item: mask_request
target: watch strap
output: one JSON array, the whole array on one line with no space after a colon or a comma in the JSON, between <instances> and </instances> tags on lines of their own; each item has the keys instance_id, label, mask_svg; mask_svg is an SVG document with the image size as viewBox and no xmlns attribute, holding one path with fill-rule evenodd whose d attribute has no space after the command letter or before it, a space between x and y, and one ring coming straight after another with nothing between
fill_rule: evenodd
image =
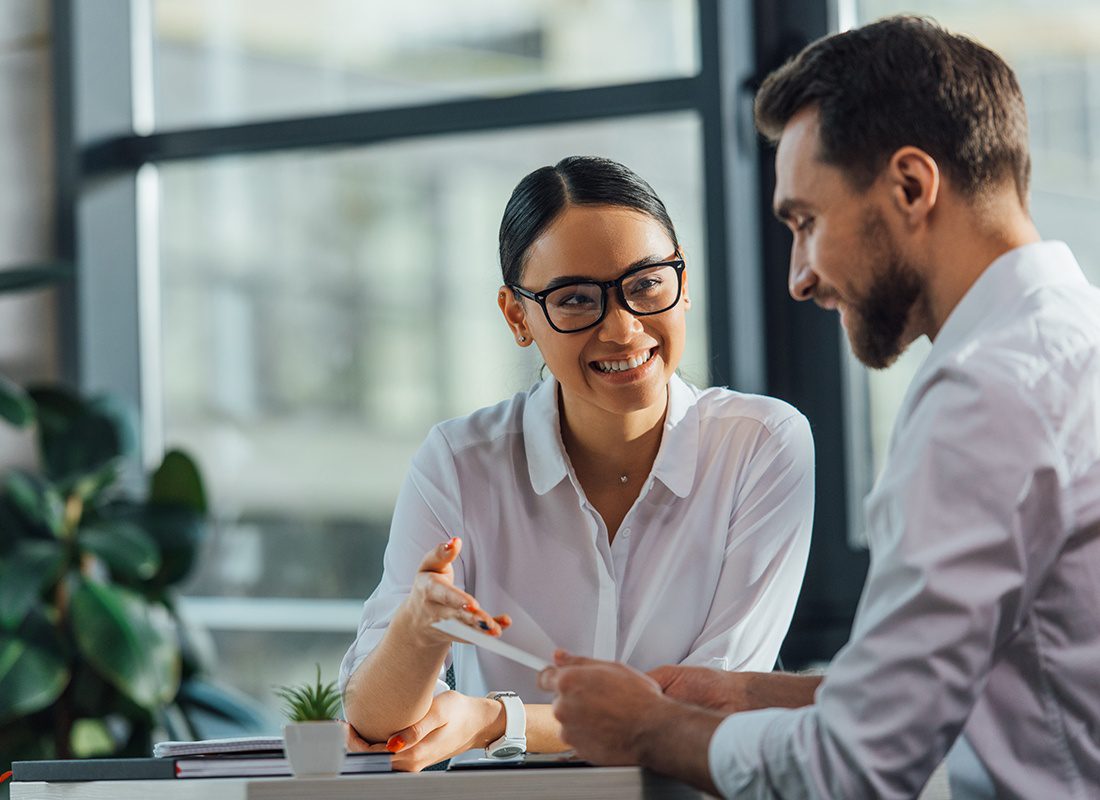
<instances>
[{"instance_id":1,"label":"watch strap","mask_svg":"<svg viewBox=\"0 0 1100 800\"><path fill-rule=\"evenodd\" d=\"M501 702L505 711L505 730L504 735L487 746L486 751L490 757L510 757L526 751L526 715L524 705L520 697L516 693L508 691L489 692L487 697Z\"/></svg>"}]
</instances>

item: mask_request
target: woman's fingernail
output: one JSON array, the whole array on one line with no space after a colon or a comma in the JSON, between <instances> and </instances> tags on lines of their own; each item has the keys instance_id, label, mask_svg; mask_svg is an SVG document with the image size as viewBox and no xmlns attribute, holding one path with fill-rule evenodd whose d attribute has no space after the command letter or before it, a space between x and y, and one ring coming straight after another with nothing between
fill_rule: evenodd
<instances>
[{"instance_id":1,"label":"woman's fingernail","mask_svg":"<svg viewBox=\"0 0 1100 800\"><path fill-rule=\"evenodd\" d=\"M449 552L454 548L458 540L458 537L451 537L443 546L444 550Z\"/></svg>"},{"instance_id":2,"label":"woman's fingernail","mask_svg":"<svg viewBox=\"0 0 1100 800\"><path fill-rule=\"evenodd\" d=\"M464 603L461 609L467 612L474 612L476 609L476 607L469 603Z\"/></svg>"},{"instance_id":3,"label":"woman's fingernail","mask_svg":"<svg viewBox=\"0 0 1100 800\"><path fill-rule=\"evenodd\" d=\"M393 735L387 742L386 749L391 753L399 752L405 745L405 740L398 735Z\"/></svg>"}]
</instances>

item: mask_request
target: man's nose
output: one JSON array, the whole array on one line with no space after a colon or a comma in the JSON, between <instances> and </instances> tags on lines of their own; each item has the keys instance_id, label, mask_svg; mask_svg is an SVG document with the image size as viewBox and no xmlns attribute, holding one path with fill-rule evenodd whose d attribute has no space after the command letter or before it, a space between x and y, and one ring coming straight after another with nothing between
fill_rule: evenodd
<instances>
[{"instance_id":1,"label":"man's nose","mask_svg":"<svg viewBox=\"0 0 1100 800\"><path fill-rule=\"evenodd\" d=\"M806 261L798 257L796 253L792 252L789 272L788 287L790 295L797 301L804 301L812 298L817 282L817 277Z\"/></svg>"}]
</instances>

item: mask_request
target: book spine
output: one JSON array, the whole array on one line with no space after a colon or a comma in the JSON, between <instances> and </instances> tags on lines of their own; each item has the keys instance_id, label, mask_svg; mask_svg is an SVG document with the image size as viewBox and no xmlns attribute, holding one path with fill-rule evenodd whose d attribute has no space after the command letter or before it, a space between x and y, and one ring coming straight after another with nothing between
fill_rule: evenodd
<instances>
[{"instance_id":1,"label":"book spine","mask_svg":"<svg viewBox=\"0 0 1100 800\"><path fill-rule=\"evenodd\" d=\"M109 780L149 780L172 779L176 777L175 763L173 759L96 759L33 761L21 761L12 763L13 781L24 782L67 782Z\"/></svg>"}]
</instances>

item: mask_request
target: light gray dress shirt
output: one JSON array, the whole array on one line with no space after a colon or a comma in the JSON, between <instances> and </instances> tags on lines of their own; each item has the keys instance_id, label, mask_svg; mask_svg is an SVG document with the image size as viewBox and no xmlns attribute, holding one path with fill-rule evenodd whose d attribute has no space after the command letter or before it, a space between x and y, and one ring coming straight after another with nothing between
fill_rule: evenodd
<instances>
[{"instance_id":1,"label":"light gray dress shirt","mask_svg":"<svg viewBox=\"0 0 1100 800\"><path fill-rule=\"evenodd\" d=\"M1015 249L993 262L951 313L906 395L896 422L883 472L865 505L872 563L849 643L837 656L811 707L741 713L727 717L710 740L711 777L727 797L901 798L915 796L955 741L984 776L951 776L955 795L994 792L997 797L1100 799L1100 290L1089 286L1066 245L1049 241Z\"/></svg>"},{"instance_id":2,"label":"light gray dress shirt","mask_svg":"<svg viewBox=\"0 0 1100 800\"><path fill-rule=\"evenodd\" d=\"M514 621L503 640L549 659L556 645L581 655L620 660L644 670L675 662L725 669L771 670L791 619L808 556L813 507L813 444L807 419L782 400L718 388L698 389L673 375L660 448L650 474L631 477L641 483L639 495L613 539L574 475L561 440L557 382L551 378L500 404L436 426L415 457L395 508L382 580L364 606L360 629L341 666L340 687L381 640L396 609L407 596L423 555L455 534L464 537L454 581L494 614L509 613ZM471 645L452 645L458 691L479 697L491 690L514 690L527 703L549 703L553 695L537 688L537 672Z\"/></svg>"}]
</instances>

